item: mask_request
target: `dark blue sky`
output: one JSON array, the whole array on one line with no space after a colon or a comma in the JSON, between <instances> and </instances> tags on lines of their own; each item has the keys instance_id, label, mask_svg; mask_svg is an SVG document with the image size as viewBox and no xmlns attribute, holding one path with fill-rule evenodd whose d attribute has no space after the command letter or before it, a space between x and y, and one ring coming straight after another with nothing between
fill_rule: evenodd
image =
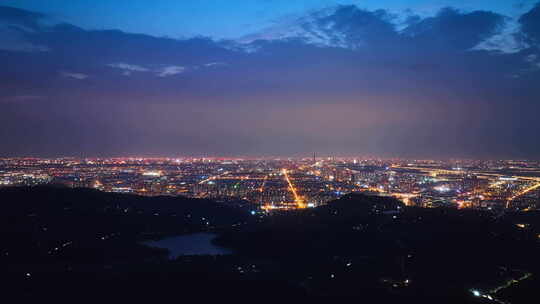
<instances>
[{"instance_id":1,"label":"dark blue sky","mask_svg":"<svg viewBox=\"0 0 540 304\"><path fill-rule=\"evenodd\" d=\"M313 150L321 154L429 157L493 157L538 158L540 151L538 116L540 89L540 6L533 1L339 1L293 1L157 1L50 1L4 1L0 11L0 133L2 154L47 156L66 155L89 156L104 155L309 155Z\"/></svg>"},{"instance_id":2,"label":"dark blue sky","mask_svg":"<svg viewBox=\"0 0 540 304\"><path fill-rule=\"evenodd\" d=\"M356 5L360 8L369 10L384 9L398 14L410 10L423 16L433 16L443 7L454 7L467 10L487 10L510 16L518 16L530 8L536 1L518 0L506 0L502 1L484 0L321 0L186 0L179 1L173 0L148 1L144 0L78 0L74 1L60 0L3 0L3 5L41 12L58 21L68 22L89 29L117 29L129 32L176 38L180 38L201 35L217 38L235 38L266 27L284 18L303 15L307 12L337 5Z\"/></svg>"}]
</instances>

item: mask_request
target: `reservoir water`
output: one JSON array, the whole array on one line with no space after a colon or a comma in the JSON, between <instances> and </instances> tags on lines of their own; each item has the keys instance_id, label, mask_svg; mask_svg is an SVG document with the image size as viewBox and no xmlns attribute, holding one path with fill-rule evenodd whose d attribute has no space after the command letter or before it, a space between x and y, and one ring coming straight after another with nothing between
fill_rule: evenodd
<instances>
[{"instance_id":1,"label":"reservoir water","mask_svg":"<svg viewBox=\"0 0 540 304\"><path fill-rule=\"evenodd\" d=\"M145 245L153 247L168 249L170 252L169 257L173 259L183 255L221 255L232 254L232 251L228 249L214 245L212 241L217 235L213 233L194 233L191 234L161 239L162 240L144 242Z\"/></svg>"}]
</instances>

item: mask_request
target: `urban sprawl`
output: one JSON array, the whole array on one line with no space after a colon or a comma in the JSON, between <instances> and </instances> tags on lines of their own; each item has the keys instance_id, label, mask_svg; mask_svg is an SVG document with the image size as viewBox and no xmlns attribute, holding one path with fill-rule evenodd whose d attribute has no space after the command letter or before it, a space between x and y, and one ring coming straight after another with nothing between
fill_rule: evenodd
<instances>
[{"instance_id":1,"label":"urban sprawl","mask_svg":"<svg viewBox=\"0 0 540 304\"><path fill-rule=\"evenodd\" d=\"M252 204L254 213L315 207L349 193L358 192L370 195L391 196L401 200L408 206L484 209L498 211L510 209L524 211L537 210L540 206L540 162L519 160L480 161L476 160L453 160L449 161L320 157L300 158L271 158L259 159L223 158L99 158L87 159L65 158L46 159L40 158L0 158L0 186L33 186L45 184L92 188L108 192L130 193L147 196L172 195L209 199L235 204Z\"/></svg>"}]
</instances>

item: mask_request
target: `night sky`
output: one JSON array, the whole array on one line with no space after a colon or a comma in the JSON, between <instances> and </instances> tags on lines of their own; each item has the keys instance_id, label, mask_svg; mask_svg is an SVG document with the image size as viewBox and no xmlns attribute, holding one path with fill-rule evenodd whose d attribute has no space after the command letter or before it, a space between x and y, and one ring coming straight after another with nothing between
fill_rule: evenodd
<instances>
[{"instance_id":1,"label":"night sky","mask_svg":"<svg viewBox=\"0 0 540 304\"><path fill-rule=\"evenodd\" d=\"M59 1L7 1L0 5L0 156L277 156L340 155L429 158L457 157L478 158L540 158L540 1L443 1L414 0L318 1L263 0L249 1L151 1L127 0Z\"/></svg>"}]
</instances>

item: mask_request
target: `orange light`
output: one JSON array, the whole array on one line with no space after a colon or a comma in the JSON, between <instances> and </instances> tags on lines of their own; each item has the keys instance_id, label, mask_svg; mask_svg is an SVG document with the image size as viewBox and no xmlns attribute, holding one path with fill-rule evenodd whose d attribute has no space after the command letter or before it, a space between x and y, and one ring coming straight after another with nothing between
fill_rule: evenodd
<instances>
[{"instance_id":1,"label":"orange light","mask_svg":"<svg viewBox=\"0 0 540 304\"><path fill-rule=\"evenodd\" d=\"M306 205L302 198L297 194L297 191L292 183L289 178L288 173L286 169L283 169L282 171L289 186L289 188L293 194L297 207L302 209L307 207L306 206Z\"/></svg>"}]
</instances>

